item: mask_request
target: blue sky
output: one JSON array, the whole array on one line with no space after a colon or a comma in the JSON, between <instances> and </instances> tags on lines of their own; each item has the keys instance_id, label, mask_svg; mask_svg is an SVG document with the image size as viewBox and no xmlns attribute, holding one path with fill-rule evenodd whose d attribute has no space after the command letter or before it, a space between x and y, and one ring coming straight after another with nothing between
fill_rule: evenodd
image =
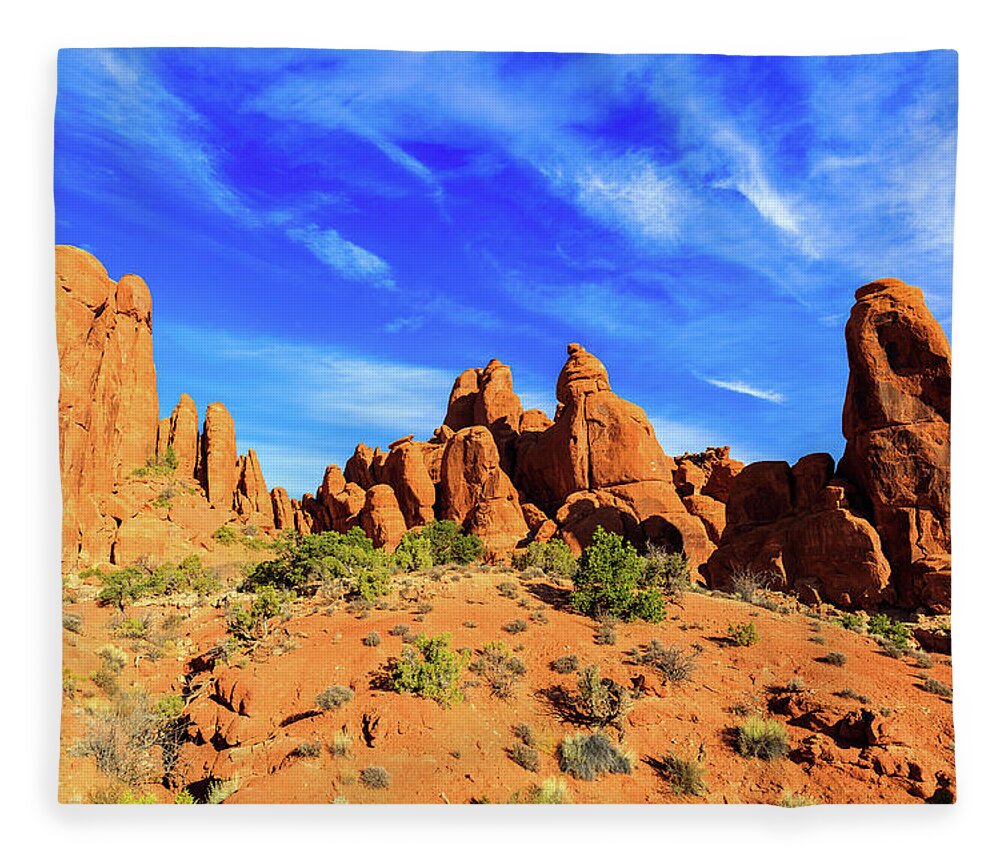
<instances>
[{"instance_id":1,"label":"blue sky","mask_svg":"<svg viewBox=\"0 0 1000 860\"><path fill-rule=\"evenodd\" d=\"M256 448L269 485L284 485L295 495L314 490L328 462L344 463L358 441L383 445L408 432L426 438L443 419L450 387L459 371L498 358L511 365L523 405L553 412L555 381L569 341L579 341L605 361L615 392L645 408L668 454L728 443L741 459L794 459L813 451L843 452L840 417L847 375L843 330L857 287L878 277L898 277L919 286L950 337L953 197L957 106L957 55L947 52L816 58L363 52L355 50L62 50L55 129L56 241L85 247L117 278L132 271L147 279L154 297L154 342L161 412L167 415L184 390L204 405L221 399L235 416L239 449Z\"/></svg>"}]
</instances>

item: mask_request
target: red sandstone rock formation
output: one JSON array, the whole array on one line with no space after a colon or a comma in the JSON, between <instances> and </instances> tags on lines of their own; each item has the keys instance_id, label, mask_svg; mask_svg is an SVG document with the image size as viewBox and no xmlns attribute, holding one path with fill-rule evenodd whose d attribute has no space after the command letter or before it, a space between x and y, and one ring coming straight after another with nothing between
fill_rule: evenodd
<instances>
[{"instance_id":1,"label":"red sandstone rock formation","mask_svg":"<svg viewBox=\"0 0 1000 860\"><path fill-rule=\"evenodd\" d=\"M850 372L843 413L843 430L847 444L838 472L859 489L858 503L876 524L893 571L892 583L899 603L910 608L924 605L935 611L946 611L950 605L951 546L950 529L950 422L951 348L943 331L926 307L920 289L889 278L860 287L845 331Z\"/></svg>"},{"instance_id":2,"label":"red sandstone rock formation","mask_svg":"<svg viewBox=\"0 0 1000 860\"><path fill-rule=\"evenodd\" d=\"M336 531L345 533L355 526L360 524L359 520L360 514L364 507L367 492L355 483L347 483L342 491L332 498L332 513L331 528Z\"/></svg>"},{"instance_id":3,"label":"red sandstone rock formation","mask_svg":"<svg viewBox=\"0 0 1000 860\"><path fill-rule=\"evenodd\" d=\"M238 477L237 472L237 451L234 421L223 403L212 403L207 406L203 432L201 438L201 480L210 504L215 507L232 507Z\"/></svg>"},{"instance_id":4,"label":"red sandstone rock formation","mask_svg":"<svg viewBox=\"0 0 1000 860\"><path fill-rule=\"evenodd\" d=\"M420 444L412 442L412 436L390 446L390 451L386 459L383 473L385 482L393 488L406 524L407 528L421 527L434 519L435 488L425 464Z\"/></svg>"},{"instance_id":5,"label":"red sandstone rock formation","mask_svg":"<svg viewBox=\"0 0 1000 860\"><path fill-rule=\"evenodd\" d=\"M527 536L528 530L518 499L518 495L508 476L501 467L499 452L492 434L484 426L473 426L459 431L448 441L443 455L440 486L443 517L456 521L464 530L480 536L489 551L496 556L509 555L516 545Z\"/></svg>"},{"instance_id":6,"label":"red sandstone rock formation","mask_svg":"<svg viewBox=\"0 0 1000 860\"><path fill-rule=\"evenodd\" d=\"M234 506L239 513L247 515L256 514L266 514L272 517L272 505L271 500L257 455L253 449L249 449L246 455L238 458L236 471L237 475Z\"/></svg>"},{"instance_id":7,"label":"red sandstone rock formation","mask_svg":"<svg viewBox=\"0 0 1000 860\"><path fill-rule=\"evenodd\" d=\"M528 501L553 514L561 536L577 550L585 546L598 525L624 534L641 546L648 540L685 553L695 570L706 560L712 549L704 524L684 507L673 483L674 462L664 454L642 409L613 394L604 364L576 343L568 346L569 357L557 381L558 408L555 421L545 429L521 432L515 447L515 482Z\"/></svg>"},{"instance_id":8,"label":"red sandstone rock formation","mask_svg":"<svg viewBox=\"0 0 1000 860\"><path fill-rule=\"evenodd\" d=\"M196 404L188 394L183 392L170 417L161 419L157 442L157 456L161 461L166 455L167 446L172 447L177 459L176 475L192 478L196 473L199 449L198 413Z\"/></svg>"},{"instance_id":9,"label":"red sandstone rock formation","mask_svg":"<svg viewBox=\"0 0 1000 860\"><path fill-rule=\"evenodd\" d=\"M349 482L356 484L365 490L369 489L375 482L371 471L374 453L367 445L360 443L356 448L354 453L345 464L344 473L345 479Z\"/></svg>"},{"instance_id":10,"label":"red sandstone rock formation","mask_svg":"<svg viewBox=\"0 0 1000 860\"><path fill-rule=\"evenodd\" d=\"M363 507L360 512L358 520L360 526L371 539L376 547L385 549L387 553L395 550L407 528L392 487L386 484L376 484L367 490Z\"/></svg>"},{"instance_id":11,"label":"red sandstone rock formation","mask_svg":"<svg viewBox=\"0 0 1000 860\"><path fill-rule=\"evenodd\" d=\"M101 511L104 498L110 495L116 484L154 455L159 419L152 345L151 317L152 303L149 289L139 277L128 274L115 284L94 256L70 246L56 246L56 323L60 368L59 421L60 461L63 498L63 557L66 567L108 560L118 521Z\"/></svg>"},{"instance_id":12,"label":"red sandstone rock formation","mask_svg":"<svg viewBox=\"0 0 1000 860\"><path fill-rule=\"evenodd\" d=\"M284 487L274 487L271 492L271 496L273 515L276 528L280 530L288 529L294 527L294 509L291 500L287 491Z\"/></svg>"},{"instance_id":13,"label":"red sandstone rock formation","mask_svg":"<svg viewBox=\"0 0 1000 860\"><path fill-rule=\"evenodd\" d=\"M696 570L719 543L704 569L713 585L725 586L733 574L745 569L771 572L775 585L845 605L874 606L880 599L946 612L950 588L949 464L950 347L916 289L890 279L860 288L846 333L851 372L843 418L847 447L836 477L828 454L808 455L791 467L782 462L739 464L724 447L672 460L662 452L643 410L613 394L604 364L574 343L557 382L558 411L553 421L538 410L523 411L508 367L496 360L458 376L444 423L426 443L404 436L383 452L360 444L344 468L329 467L317 492L293 501L280 486L269 494L254 450L238 458L233 420L222 404L209 405L201 435L196 404L185 393L169 417L158 422L149 291L135 275L113 283L96 259L76 248L57 248L57 322L61 369L60 438L64 502L64 558L69 566L110 560L120 564L186 547L206 546L216 528L232 518L306 532L362 526L378 545L392 551L407 528L425 524L438 512L482 537L492 557L506 556L529 534L543 541L559 534L580 552L599 524L641 544L648 540L686 553ZM183 493L168 507L150 505L149 491L129 476L153 454L163 457L173 446L179 480L196 474L206 493Z\"/></svg>"},{"instance_id":14,"label":"red sandstone rock formation","mask_svg":"<svg viewBox=\"0 0 1000 860\"><path fill-rule=\"evenodd\" d=\"M677 459L677 470L674 475L674 480L682 497L693 492L700 492L724 503L728 503L730 487L734 478L744 467L743 463L730 457L730 446L710 447L703 452L695 454L686 453ZM705 475L705 481L701 482L701 474Z\"/></svg>"},{"instance_id":15,"label":"red sandstone rock formation","mask_svg":"<svg viewBox=\"0 0 1000 860\"><path fill-rule=\"evenodd\" d=\"M745 572L767 575L771 588L795 591L812 603L811 595L840 605L872 608L882 600L889 581L889 565L883 553L878 533L869 522L849 511L844 487L831 483L834 462L827 454L815 454L803 458L791 469L786 462L759 462L748 465L733 480L726 512L726 526L718 547L706 565L709 583L714 587L730 588L733 577Z\"/></svg>"}]
</instances>

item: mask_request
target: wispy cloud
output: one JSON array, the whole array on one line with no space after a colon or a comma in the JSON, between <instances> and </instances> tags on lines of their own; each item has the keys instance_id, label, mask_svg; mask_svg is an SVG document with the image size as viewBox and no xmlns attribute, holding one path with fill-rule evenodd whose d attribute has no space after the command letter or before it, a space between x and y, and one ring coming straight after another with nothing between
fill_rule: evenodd
<instances>
[{"instance_id":1,"label":"wispy cloud","mask_svg":"<svg viewBox=\"0 0 1000 860\"><path fill-rule=\"evenodd\" d=\"M705 382L718 388L749 396L758 399L777 404L785 402L785 395L777 391L758 387L746 382L737 380L726 380L707 377L699 377Z\"/></svg>"},{"instance_id":2,"label":"wispy cloud","mask_svg":"<svg viewBox=\"0 0 1000 860\"><path fill-rule=\"evenodd\" d=\"M394 334L405 332L413 332L422 328L425 321L424 316L419 316L402 317L398 317L385 324L382 329L387 333Z\"/></svg>"},{"instance_id":3,"label":"wispy cloud","mask_svg":"<svg viewBox=\"0 0 1000 860\"><path fill-rule=\"evenodd\" d=\"M590 164L575 177L578 204L595 219L614 227L628 226L642 238L658 240L673 240L678 237L680 223L684 216L685 197L678 183L672 177L661 174L649 159L621 159L601 165Z\"/></svg>"},{"instance_id":4,"label":"wispy cloud","mask_svg":"<svg viewBox=\"0 0 1000 860\"><path fill-rule=\"evenodd\" d=\"M329 426L368 428L375 440L401 430L429 435L441 420L455 376L454 372L295 341L256 335L243 335L223 330L177 325L161 327L158 336L169 338L173 349L181 349L197 358L201 366L209 363L217 369L214 377L226 383L235 397L249 402L253 409L292 415ZM225 400L226 391L219 391L219 398Z\"/></svg>"},{"instance_id":5,"label":"wispy cloud","mask_svg":"<svg viewBox=\"0 0 1000 860\"><path fill-rule=\"evenodd\" d=\"M343 238L336 229L322 229L315 224L309 224L305 226L289 229L285 232L289 238L306 246L316 258L333 271L348 281L366 283L377 288L393 290L396 286L390 266L378 256Z\"/></svg>"},{"instance_id":6,"label":"wispy cloud","mask_svg":"<svg viewBox=\"0 0 1000 860\"><path fill-rule=\"evenodd\" d=\"M750 202L764 220L795 239L807 257L816 257L817 253L810 236L804 233L801 215L796 212L790 200L778 191L767 173L761 152L728 125L720 125L713 136L713 141L728 156L732 175L717 182L717 187L734 188Z\"/></svg>"},{"instance_id":7,"label":"wispy cloud","mask_svg":"<svg viewBox=\"0 0 1000 860\"><path fill-rule=\"evenodd\" d=\"M158 173L171 176L177 189L202 204L206 201L227 214L253 221L254 216L239 195L221 175L219 166L220 154L205 138L206 121L182 99L170 92L149 69L138 51L108 50L65 50L60 57L60 98L72 102L73 120L72 134L87 134L93 146L132 147L134 165L147 165Z\"/></svg>"}]
</instances>

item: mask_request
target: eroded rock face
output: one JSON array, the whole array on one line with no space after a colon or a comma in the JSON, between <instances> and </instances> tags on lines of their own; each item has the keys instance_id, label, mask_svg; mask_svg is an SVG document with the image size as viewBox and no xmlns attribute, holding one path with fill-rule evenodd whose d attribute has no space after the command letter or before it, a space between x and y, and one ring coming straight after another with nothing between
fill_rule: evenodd
<instances>
[{"instance_id":1,"label":"eroded rock face","mask_svg":"<svg viewBox=\"0 0 1000 860\"><path fill-rule=\"evenodd\" d=\"M843 413L843 432L848 443L837 472L858 489L858 503L875 524L892 567L897 600L906 607L926 606L938 612L950 608L951 543L950 526L950 437L951 349L943 330L927 309L920 289L889 278L860 287L845 331L850 372Z\"/></svg>"},{"instance_id":2,"label":"eroded rock face","mask_svg":"<svg viewBox=\"0 0 1000 860\"><path fill-rule=\"evenodd\" d=\"M598 525L622 534L641 547L648 541L686 553L694 570L706 561L713 547L700 519L690 514L681 501L673 481L674 461L663 453L643 409L613 394L605 365L578 344L572 344L557 383L559 406L554 422L543 429L521 432L515 448L515 483L528 501L550 514L559 527L559 533L577 552L585 546Z\"/></svg>"},{"instance_id":3,"label":"eroded rock face","mask_svg":"<svg viewBox=\"0 0 1000 860\"><path fill-rule=\"evenodd\" d=\"M444 425L454 431L460 430L470 426L474 423L475 400L479 392L479 369L469 368L460 374L455 381L450 397Z\"/></svg>"},{"instance_id":4,"label":"eroded rock face","mask_svg":"<svg viewBox=\"0 0 1000 860\"><path fill-rule=\"evenodd\" d=\"M374 458L374 451L363 443L359 443L356 448L354 453L345 464L344 475L346 480L357 485L366 490L375 484L372 472L372 465Z\"/></svg>"},{"instance_id":5,"label":"eroded rock face","mask_svg":"<svg viewBox=\"0 0 1000 860\"><path fill-rule=\"evenodd\" d=\"M521 426L523 410L520 399L514 391L511 368L494 358L483 368L470 368L458 376L453 387L444 425L454 432L472 426L485 426L491 431L498 448L505 471L512 472L513 444Z\"/></svg>"},{"instance_id":6,"label":"eroded rock face","mask_svg":"<svg viewBox=\"0 0 1000 860\"><path fill-rule=\"evenodd\" d=\"M442 460L441 495L442 515L459 523L463 529L480 537L491 553L498 555L509 555L516 545L527 536L528 530L513 484L501 467L499 452L492 434L484 426L473 426L457 432L447 443Z\"/></svg>"},{"instance_id":7,"label":"eroded rock face","mask_svg":"<svg viewBox=\"0 0 1000 860\"><path fill-rule=\"evenodd\" d=\"M237 480L234 507L239 513L245 514L270 513L272 509L271 497L268 491L259 460L254 449L249 449L246 455L238 458L237 463Z\"/></svg>"},{"instance_id":8,"label":"eroded rock face","mask_svg":"<svg viewBox=\"0 0 1000 860\"><path fill-rule=\"evenodd\" d=\"M287 491L284 487L274 487L270 493L275 527L280 530L293 528L295 524L294 515L294 509L291 500Z\"/></svg>"},{"instance_id":9,"label":"eroded rock face","mask_svg":"<svg viewBox=\"0 0 1000 860\"><path fill-rule=\"evenodd\" d=\"M203 432L201 438L201 481L210 504L215 507L228 507L232 505L238 477L237 470L237 451L234 421L225 406L217 402L207 405Z\"/></svg>"},{"instance_id":10,"label":"eroded rock face","mask_svg":"<svg viewBox=\"0 0 1000 860\"><path fill-rule=\"evenodd\" d=\"M359 524L377 548L383 548L387 553L395 550L407 529L404 519L392 487L386 484L376 484L367 490L363 507L359 515Z\"/></svg>"},{"instance_id":11,"label":"eroded rock face","mask_svg":"<svg viewBox=\"0 0 1000 860\"><path fill-rule=\"evenodd\" d=\"M198 460L199 441L198 411L194 400L184 392L170 416L161 421L157 449L158 458L165 458L167 446L172 447L177 459L177 475L185 477L195 477Z\"/></svg>"},{"instance_id":12,"label":"eroded rock face","mask_svg":"<svg viewBox=\"0 0 1000 860\"><path fill-rule=\"evenodd\" d=\"M118 521L101 513L101 499L111 493L117 483L155 454L159 418L152 344L152 299L148 288L138 276L127 275L115 284L99 261L79 248L56 246L56 327L60 366L59 423L60 459L63 499L63 560L67 568L108 559Z\"/></svg>"},{"instance_id":13,"label":"eroded rock face","mask_svg":"<svg viewBox=\"0 0 1000 860\"><path fill-rule=\"evenodd\" d=\"M347 483L342 491L332 498L331 518L331 528L337 532L345 533L355 526L360 525L360 515L365 505L366 493L359 485L352 483Z\"/></svg>"},{"instance_id":14,"label":"eroded rock face","mask_svg":"<svg viewBox=\"0 0 1000 860\"><path fill-rule=\"evenodd\" d=\"M848 509L845 487L831 483L820 487L820 482L832 476L832 459L827 454L806 455L792 467L781 461L752 463L732 480L725 529L706 567L711 586L729 589L734 576L747 571L768 575L770 587L800 593L813 592L826 601L845 606L874 607L884 599L890 572L876 529L868 522Z\"/></svg>"},{"instance_id":15,"label":"eroded rock face","mask_svg":"<svg viewBox=\"0 0 1000 860\"><path fill-rule=\"evenodd\" d=\"M420 527L434 520L435 488L424 461L421 445L413 442L411 437L392 446L384 466L384 480L393 488L406 524L407 528Z\"/></svg>"}]
</instances>

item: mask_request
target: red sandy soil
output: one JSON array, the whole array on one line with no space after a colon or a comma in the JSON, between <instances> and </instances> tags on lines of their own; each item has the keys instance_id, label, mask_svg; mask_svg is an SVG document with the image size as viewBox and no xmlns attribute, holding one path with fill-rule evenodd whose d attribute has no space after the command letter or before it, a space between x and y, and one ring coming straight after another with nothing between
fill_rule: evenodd
<instances>
[{"instance_id":1,"label":"red sandy soil","mask_svg":"<svg viewBox=\"0 0 1000 860\"><path fill-rule=\"evenodd\" d=\"M158 785L140 787L168 803L183 786L236 777L239 787L227 803L432 803L505 802L551 776L565 776L573 803L777 803L790 792L824 803L909 803L926 801L940 784L955 784L951 702L921 688L921 674L951 685L950 658L933 654L933 668L919 668L912 657L889 658L873 639L807 613L783 597L784 613L708 593L686 593L669 606L665 622L618 624L615 645L595 644L596 623L564 607L569 586L474 566L467 570L449 570L437 581L425 573L398 579L399 589L366 614L320 598L300 601L253 653L209 668L196 659L227 635L220 598L180 609L163 602L127 608L128 617L184 615L177 641L163 646L157 659L140 658L121 672L121 687L140 686L155 697L185 691L195 742L183 744L171 789ZM561 774L556 751L562 737L584 729L564 718L544 691L559 687L575 694L576 674L558 675L548 664L570 653L626 686L641 672L651 687L626 718L623 744L636 753L632 775L605 775L589 783ZM415 696L379 688L378 677L405 645L388 631L398 623L427 634L451 632L453 647L477 649L490 640L506 641L528 666L509 701L493 699L485 685L467 686L464 700L447 709ZM106 643L136 649L134 640L116 639L110 624L118 611L97 605L84 588L64 608L83 617L82 634L64 632L64 671L78 678L76 691L64 697L59 796L63 802L86 802L94 789L109 783L91 759L68 754L87 727L86 709L103 696L88 678L101 665L95 651ZM821 729L798 726L793 715L774 715L787 725L791 757L770 762L743 758L733 748L729 733L749 710L766 714L771 702L794 675L802 680L801 709L818 712ZM701 649L692 681L678 686L662 684L652 669L629 663L628 651L653 639ZM707 794L699 799L677 795L652 763L668 752L693 757L703 744ZM834 738L837 719L864 706L880 716L881 736L877 746L851 747ZM541 770L532 774L513 762L508 755L517 723L527 723L539 739ZM321 712L313 705L316 694L333 683L351 687L355 698L337 710ZM738 648L726 639L729 624L752 621L761 635L758 644ZM392 775L388 789L369 789L357 781L360 769L380 765ZM344 726L354 739L349 757L334 757L325 746ZM380 718L371 748L362 739L362 714ZM300 743L319 741L319 757L294 755ZM512 635L501 628L518 617L528 621L527 631ZM841 668L819 660L832 650L848 656ZM496 589L502 581L516 584L517 596L504 599ZM847 687L870 700L867 705L834 694ZM370 648L361 642L371 630L380 633L382 644ZM540 610L548 623L527 620ZM434 607L421 615L420 604Z\"/></svg>"}]
</instances>

